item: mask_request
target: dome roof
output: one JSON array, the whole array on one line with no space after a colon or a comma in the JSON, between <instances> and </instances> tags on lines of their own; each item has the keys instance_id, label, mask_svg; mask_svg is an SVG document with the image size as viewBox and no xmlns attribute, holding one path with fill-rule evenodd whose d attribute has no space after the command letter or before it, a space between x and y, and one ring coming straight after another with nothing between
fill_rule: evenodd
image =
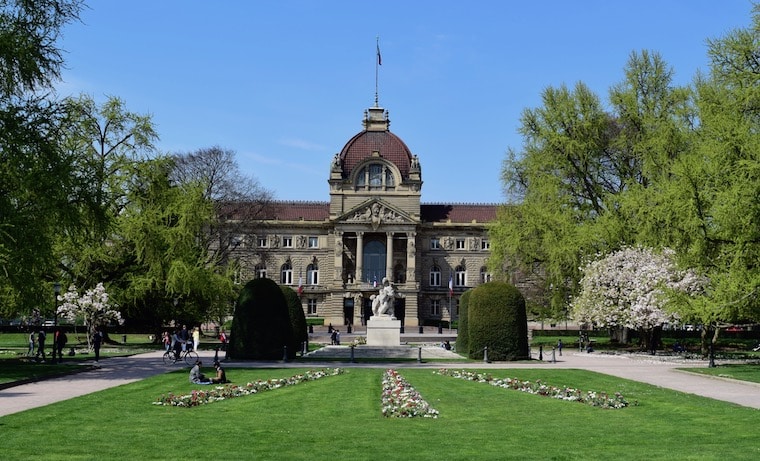
<instances>
[{"instance_id":1,"label":"dome roof","mask_svg":"<svg viewBox=\"0 0 760 461\"><path fill-rule=\"evenodd\" d=\"M404 142L397 136L389 131L362 131L349 140L340 152L340 159L344 177L349 177L356 166L368 158L372 157L374 152L378 152L380 157L396 165L403 178L408 178L412 159L412 154Z\"/></svg>"}]
</instances>

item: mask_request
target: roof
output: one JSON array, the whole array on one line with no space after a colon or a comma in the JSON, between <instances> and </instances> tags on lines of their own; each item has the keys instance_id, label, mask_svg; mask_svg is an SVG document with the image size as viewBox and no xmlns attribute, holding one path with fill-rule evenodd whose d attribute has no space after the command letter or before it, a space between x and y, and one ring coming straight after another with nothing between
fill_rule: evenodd
<instances>
[{"instance_id":1,"label":"roof","mask_svg":"<svg viewBox=\"0 0 760 461\"><path fill-rule=\"evenodd\" d=\"M379 152L380 157L395 164L398 167L403 178L408 178L411 164L412 155L409 149L401 139L390 131L362 131L351 138L345 145L340 153L344 177L348 177L356 166L367 158L371 157L373 152Z\"/></svg>"},{"instance_id":2,"label":"roof","mask_svg":"<svg viewBox=\"0 0 760 461\"><path fill-rule=\"evenodd\" d=\"M484 223L496 220L497 209L501 206L497 204L482 204L454 203L452 204L421 204L421 218L423 222L439 222L444 223L448 222L465 224L474 222ZM326 221L329 217L329 202L293 201L273 201L265 209L261 219L270 220L293 221Z\"/></svg>"}]
</instances>

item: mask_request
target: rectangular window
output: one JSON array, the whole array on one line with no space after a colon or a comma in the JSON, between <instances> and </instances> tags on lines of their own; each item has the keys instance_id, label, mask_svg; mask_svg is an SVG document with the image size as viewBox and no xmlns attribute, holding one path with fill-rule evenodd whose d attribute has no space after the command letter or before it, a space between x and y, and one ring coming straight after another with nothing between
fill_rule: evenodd
<instances>
[{"instance_id":1,"label":"rectangular window","mask_svg":"<svg viewBox=\"0 0 760 461\"><path fill-rule=\"evenodd\" d=\"M434 299L435 300L431 300L431 315L436 317L440 317L441 315L441 307L440 300Z\"/></svg>"},{"instance_id":2,"label":"rectangular window","mask_svg":"<svg viewBox=\"0 0 760 461\"><path fill-rule=\"evenodd\" d=\"M260 248L265 248L269 245L267 243L268 241L266 237L267 236L258 236L257 239L257 246Z\"/></svg>"},{"instance_id":3,"label":"rectangular window","mask_svg":"<svg viewBox=\"0 0 760 461\"><path fill-rule=\"evenodd\" d=\"M319 247L318 242L319 242L318 237L312 236L311 235L308 239L308 248L317 248Z\"/></svg>"},{"instance_id":4,"label":"rectangular window","mask_svg":"<svg viewBox=\"0 0 760 461\"><path fill-rule=\"evenodd\" d=\"M439 271L434 270L430 272L430 285L433 287L439 287L441 284L441 272Z\"/></svg>"},{"instance_id":5,"label":"rectangular window","mask_svg":"<svg viewBox=\"0 0 760 461\"><path fill-rule=\"evenodd\" d=\"M284 248L292 248L293 246L293 241L292 236L283 236L282 239L282 244Z\"/></svg>"},{"instance_id":6,"label":"rectangular window","mask_svg":"<svg viewBox=\"0 0 760 461\"><path fill-rule=\"evenodd\" d=\"M318 285L318 269L310 267L307 271L307 284L312 285Z\"/></svg>"},{"instance_id":7,"label":"rectangular window","mask_svg":"<svg viewBox=\"0 0 760 461\"><path fill-rule=\"evenodd\" d=\"M458 238L455 243L456 245L456 249L458 250L462 250L466 249L465 243L466 243L465 239L461 238L462 239Z\"/></svg>"},{"instance_id":8,"label":"rectangular window","mask_svg":"<svg viewBox=\"0 0 760 461\"><path fill-rule=\"evenodd\" d=\"M464 271L457 271L455 274L454 282L454 286L458 287L462 287L466 286L466 272Z\"/></svg>"},{"instance_id":9,"label":"rectangular window","mask_svg":"<svg viewBox=\"0 0 760 461\"><path fill-rule=\"evenodd\" d=\"M490 250L490 243L487 239L483 239L481 242L481 249L484 250Z\"/></svg>"},{"instance_id":10,"label":"rectangular window","mask_svg":"<svg viewBox=\"0 0 760 461\"><path fill-rule=\"evenodd\" d=\"M245 241L245 239L243 235L234 235L230 237L230 245L233 247L237 247L243 245Z\"/></svg>"},{"instance_id":11,"label":"rectangular window","mask_svg":"<svg viewBox=\"0 0 760 461\"><path fill-rule=\"evenodd\" d=\"M430 240L430 248L434 250L440 249L441 248L440 243L440 239L437 237L432 237Z\"/></svg>"},{"instance_id":12,"label":"rectangular window","mask_svg":"<svg viewBox=\"0 0 760 461\"><path fill-rule=\"evenodd\" d=\"M317 315L317 300L310 297L307 301L307 315Z\"/></svg>"}]
</instances>

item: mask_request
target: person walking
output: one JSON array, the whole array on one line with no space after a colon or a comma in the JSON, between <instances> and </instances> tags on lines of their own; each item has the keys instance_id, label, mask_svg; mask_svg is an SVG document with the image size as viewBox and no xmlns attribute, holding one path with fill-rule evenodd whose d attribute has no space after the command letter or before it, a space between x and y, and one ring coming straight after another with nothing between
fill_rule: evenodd
<instances>
[{"instance_id":1,"label":"person walking","mask_svg":"<svg viewBox=\"0 0 760 461\"><path fill-rule=\"evenodd\" d=\"M95 355L95 362L97 363L99 362L100 350L103 339L103 335L99 327L96 327L95 331L92 338Z\"/></svg>"},{"instance_id":2,"label":"person walking","mask_svg":"<svg viewBox=\"0 0 760 461\"><path fill-rule=\"evenodd\" d=\"M37 336L38 345L37 352L35 357L37 358L42 357L42 361L45 362L45 354L44 350L46 335L45 331L41 328Z\"/></svg>"},{"instance_id":3,"label":"person walking","mask_svg":"<svg viewBox=\"0 0 760 461\"><path fill-rule=\"evenodd\" d=\"M557 349L559 353L559 356L562 356L562 352L563 344L562 339L559 339L557 345Z\"/></svg>"},{"instance_id":4,"label":"person walking","mask_svg":"<svg viewBox=\"0 0 760 461\"><path fill-rule=\"evenodd\" d=\"M56 342L53 347L57 347L58 357L58 362L61 363L62 361L62 352L67 342L67 336L65 332L61 329L56 332Z\"/></svg>"},{"instance_id":5,"label":"person walking","mask_svg":"<svg viewBox=\"0 0 760 461\"><path fill-rule=\"evenodd\" d=\"M190 334L188 330L186 325L183 325L182 329L180 331L178 336L181 341L182 346L181 348L183 352L187 349L187 343L190 339Z\"/></svg>"},{"instance_id":6,"label":"person walking","mask_svg":"<svg viewBox=\"0 0 760 461\"><path fill-rule=\"evenodd\" d=\"M197 352L198 352L199 348L200 338L200 331L199 327L194 327L193 332L192 330L193 350Z\"/></svg>"},{"instance_id":7,"label":"person walking","mask_svg":"<svg viewBox=\"0 0 760 461\"><path fill-rule=\"evenodd\" d=\"M35 333L34 331L31 331L28 338L29 342L28 354L26 354L30 357L34 355L35 349L35 344L36 340Z\"/></svg>"}]
</instances>

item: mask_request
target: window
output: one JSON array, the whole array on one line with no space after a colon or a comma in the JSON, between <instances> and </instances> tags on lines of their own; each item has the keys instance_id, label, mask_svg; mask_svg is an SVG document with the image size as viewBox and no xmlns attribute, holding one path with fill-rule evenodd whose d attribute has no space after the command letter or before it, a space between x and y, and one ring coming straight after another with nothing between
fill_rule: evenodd
<instances>
[{"instance_id":1,"label":"window","mask_svg":"<svg viewBox=\"0 0 760 461\"><path fill-rule=\"evenodd\" d=\"M319 243L318 237L314 236L310 236L308 239L308 248L317 248L319 247L318 243Z\"/></svg>"},{"instance_id":2,"label":"window","mask_svg":"<svg viewBox=\"0 0 760 461\"><path fill-rule=\"evenodd\" d=\"M307 284L312 285L317 285L318 283L318 267L316 263L314 263L307 266Z\"/></svg>"},{"instance_id":3,"label":"window","mask_svg":"<svg viewBox=\"0 0 760 461\"><path fill-rule=\"evenodd\" d=\"M439 287L441 284L441 272L439 267L437 266L433 266L430 271L430 286L433 287Z\"/></svg>"},{"instance_id":4,"label":"window","mask_svg":"<svg viewBox=\"0 0 760 461\"><path fill-rule=\"evenodd\" d=\"M383 164L371 164L362 168L357 175L356 183L357 187L364 188L368 186L371 189L376 190L384 188L393 188L395 185L395 180L392 170Z\"/></svg>"},{"instance_id":5,"label":"window","mask_svg":"<svg viewBox=\"0 0 760 461\"><path fill-rule=\"evenodd\" d=\"M245 237L242 235L232 235L229 240L230 244L233 248L244 245L245 243Z\"/></svg>"},{"instance_id":6,"label":"window","mask_svg":"<svg viewBox=\"0 0 760 461\"><path fill-rule=\"evenodd\" d=\"M480 270L480 282L482 283L486 283L490 282L492 277L490 273L488 271L486 266L482 266Z\"/></svg>"},{"instance_id":7,"label":"window","mask_svg":"<svg viewBox=\"0 0 760 461\"><path fill-rule=\"evenodd\" d=\"M481 242L481 249L484 250L490 250L490 243L487 239L483 239Z\"/></svg>"},{"instance_id":8,"label":"window","mask_svg":"<svg viewBox=\"0 0 760 461\"><path fill-rule=\"evenodd\" d=\"M264 264L260 264L255 267L256 277L257 278L262 279L267 278L267 270L265 265Z\"/></svg>"},{"instance_id":9,"label":"window","mask_svg":"<svg viewBox=\"0 0 760 461\"><path fill-rule=\"evenodd\" d=\"M257 239L257 246L260 248L266 248L268 245L268 241L266 236L258 236Z\"/></svg>"},{"instance_id":10,"label":"window","mask_svg":"<svg viewBox=\"0 0 760 461\"><path fill-rule=\"evenodd\" d=\"M307 315L317 315L317 300L313 298L309 298L308 300L307 298Z\"/></svg>"},{"instance_id":11,"label":"window","mask_svg":"<svg viewBox=\"0 0 760 461\"><path fill-rule=\"evenodd\" d=\"M465 239L461 238L457 238L455 243L456 245L456 249L458 250L462 250L466 249L465 243L466 243Z\"/></svg>"},{"instance_id":12,"label":"window","mask_svg":"<svg viewBox=\"0 0 760 461\"><path fill-rule=\"evenodd\" d=\"M432 300L431 301L431 315L436 317L440 317L441 315L441 307L440 300L436 299Z\"/></svg>"},{"instance_id":13,"label":"window","mask_svg":"<svg viewBox=\"0 0 760 461\"><path fill-rule=\"evenodd\" d=\"M282 239L282 246L285 248L292 248L293 246L293 240L292 236L283 236Z\"/></svg>"},{"instance_id":14,"label":"window","mask_svg":"<svg viewBox=\"0 0 760 461\"><path fill-rule=\"evenodd\" d=\"M458 287L462 287L466 286L466 271L464 267L460 265L455 268L454 286Z\"/></svg>"},{"instance_id":15,"label":"window","mask_svg":"<svg viewBox=\"0 0 760 461\"><path fill-rule=\"evenodd\" d=\"M441 248L440 243L440 239L437 237L432 237L430 240L430 248L434 250L439 249Z\"/></svg>"},{"instance_id":16,"label":"window","mask_svg":"<svg viewBox=\"0 0 760 461\"><path fill-rule=\"evenodd\" d=\"M293 285L293 271L291 263L287 262L282 266L281 271L281 278L280 283L284 285Z\"/></svg>"}]
</instances>

